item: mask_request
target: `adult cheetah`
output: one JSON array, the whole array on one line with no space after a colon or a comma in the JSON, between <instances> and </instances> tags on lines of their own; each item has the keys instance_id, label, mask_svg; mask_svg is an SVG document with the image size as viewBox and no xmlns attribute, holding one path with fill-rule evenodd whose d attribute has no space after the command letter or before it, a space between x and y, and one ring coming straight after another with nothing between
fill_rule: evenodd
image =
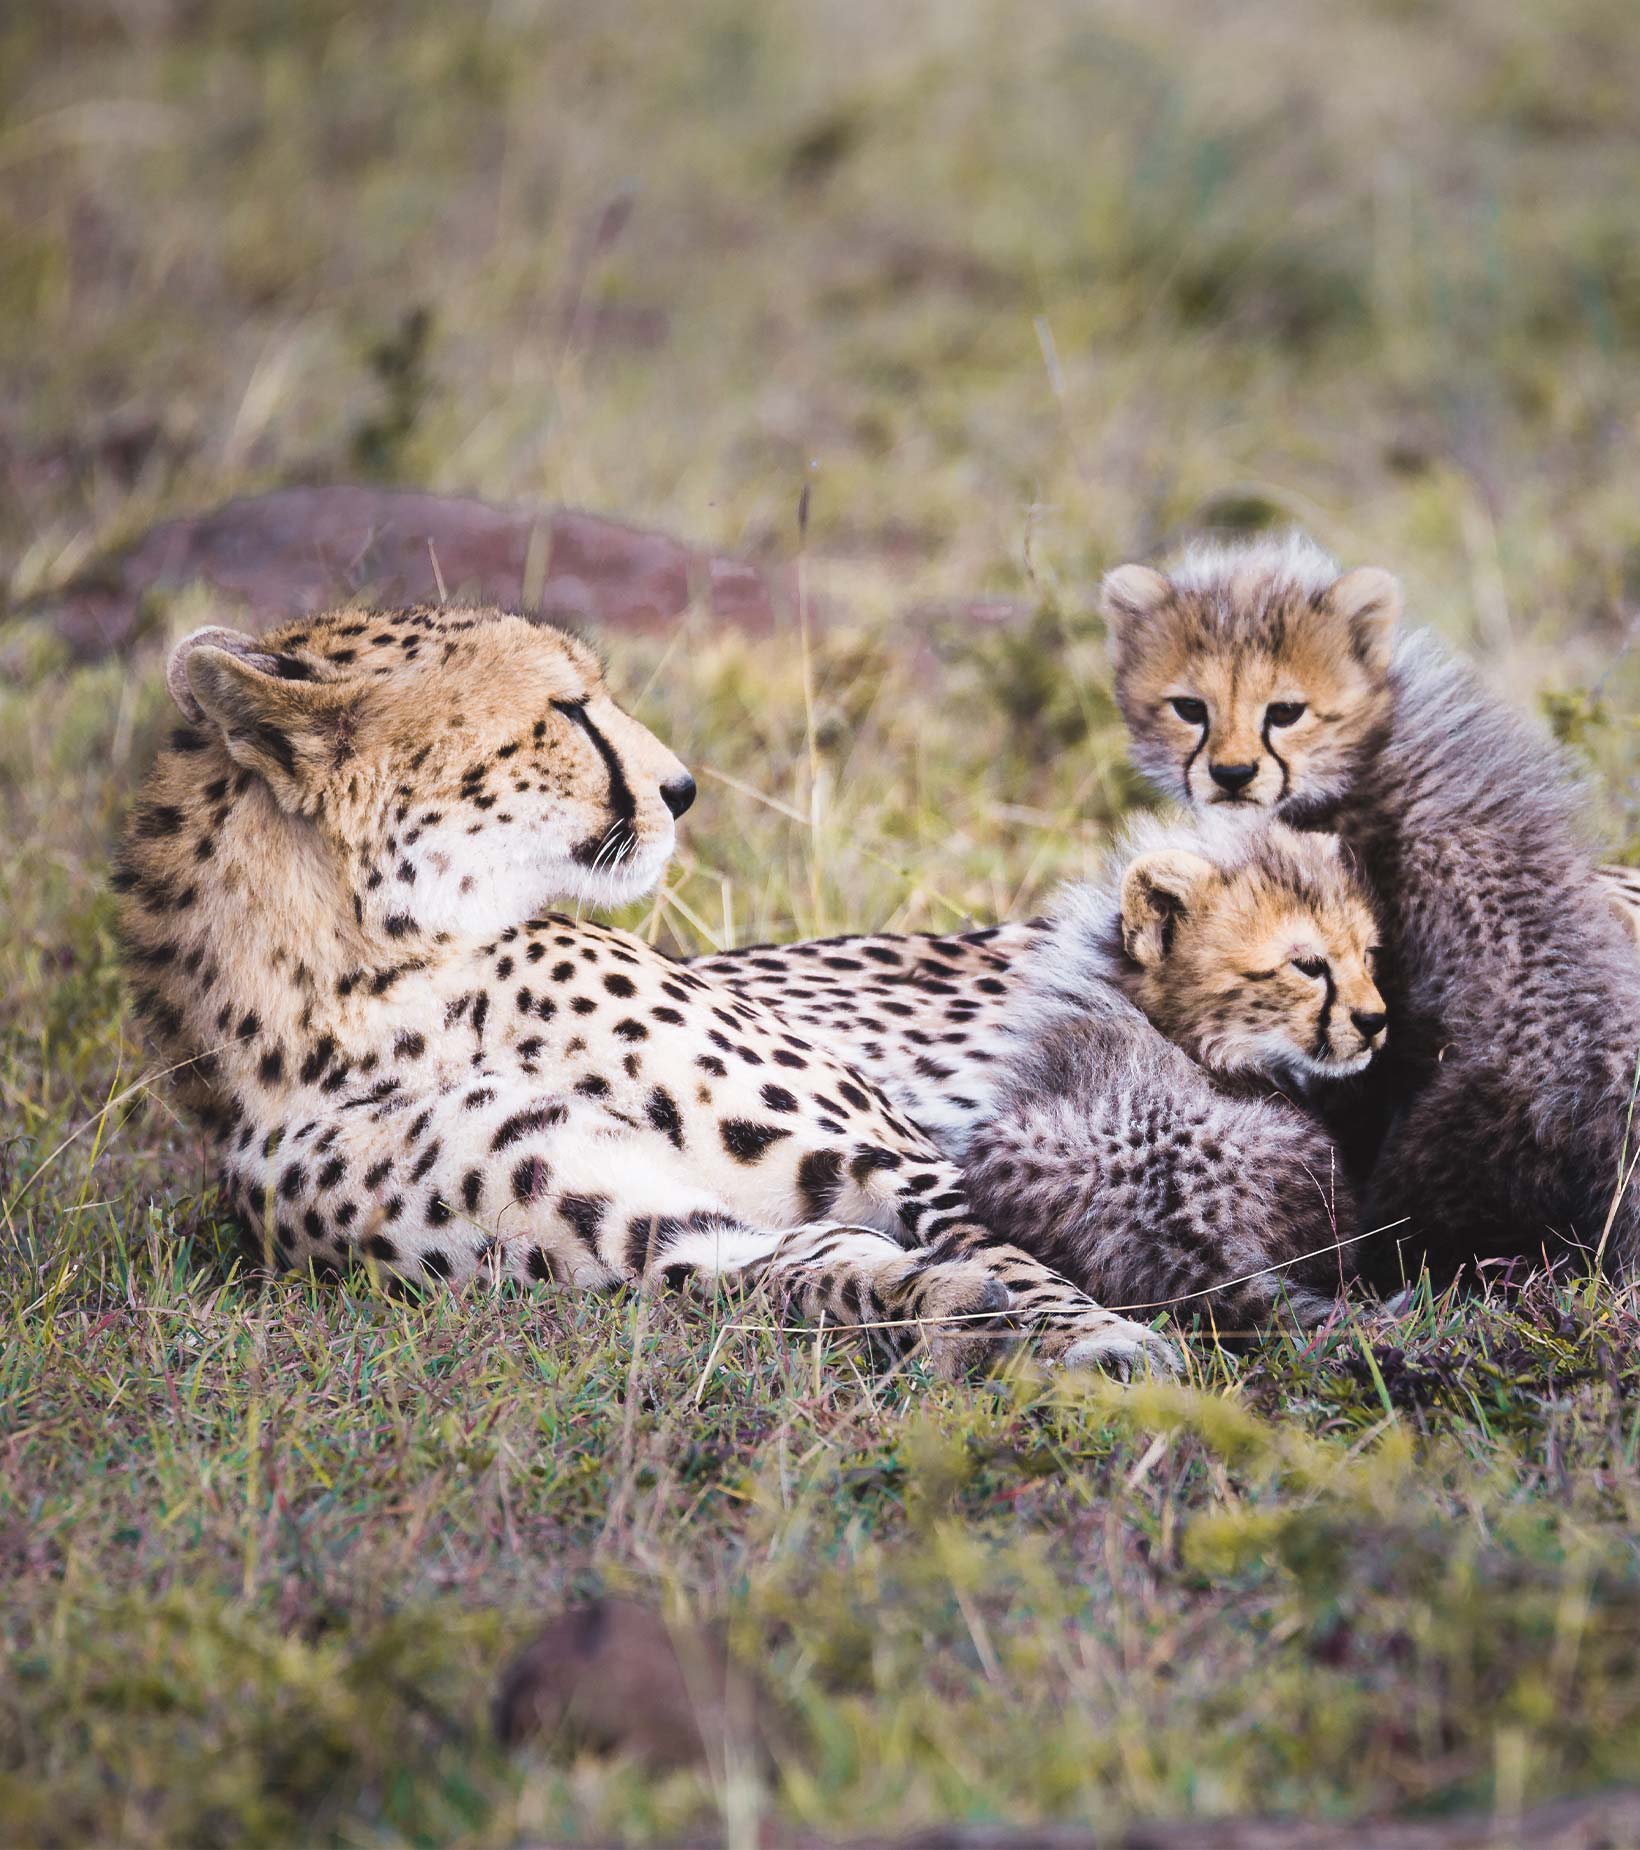
<instances>
[{"instance_id":1,"label":"adult cheetah","mask_svg":"<svg viewBox=\"0 0 1640 1850\"><path fill-rule=\"evenodd\" d=\"M858 1072L754 1002L677 965L632 935L547 911L567 900L615 906L657 882L695 786L675 756L614 702L592 652L560 631L489 610L358 611L294 623L262 641L215 628L194 633L173 652L167 679L186 722L172 733L132 813L114 883L136 1004L214 1142L228 1199L271 1258L329 1268L360 1259L415 1281L550 1280L581 1287L733 1276L774 1286L808 1316L912 1331L952 1368L1022 1330L1050 1360L1170 1366L1165 1340L1111 1313L973 1219L957 1169Z\"/></svg>"}]
</instances>

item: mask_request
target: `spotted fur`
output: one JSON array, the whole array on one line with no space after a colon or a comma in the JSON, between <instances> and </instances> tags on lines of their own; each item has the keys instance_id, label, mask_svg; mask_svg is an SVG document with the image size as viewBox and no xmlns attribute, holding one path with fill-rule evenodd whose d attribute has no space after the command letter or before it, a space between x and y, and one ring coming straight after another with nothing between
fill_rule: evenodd
<instances>
[{"instance_id":1,"label":"spotted fur","mask_svg":"<svg viewBox=\"0 0 1640 1850\"><path fill-rule=\"evenodd\" d=\"M566 900L614 904L645 892L660 875L694 786L677 758L612 700L595 657L561 632L489 611L351 611L292 625L262 642L217 629L190 636L173 656L168 677L186 722L173 732L133 811L116 875L125 954L139 1011L213 1137L227 1197L268 1259L329 1269L362 1262L425 1285L492 1279L600 1288L631 1280L683 1284L731 1275L772 1288L807 1316L928 1335L943 1365L957 1366L1023 1329L1050 1358L1169 1364L1167 1346L1143 1327L1112 1315L973 1219L958 1170L848 1063L752 1001L676 965L636 938L550 910Z\"/></svg>"},{"instance_id":2,"label":"spotted fur","mask_svg":"<svg viewBox=\"0 0 1640 1850\"><path fill-rule=\"evenodd\" d=\"M1262 757L1239 799L1339 831L1384 901L1387 992L1396 1026L1387 1057L1344 1123L1367 1177L1367 1211L1375 1221L1407 1220L1409 1250L1446 1274L1480 1258L1531 1259L1575 1249L1631 1271L1640 1260L1640 1190L1633 1181L1640 1026L1630 875L1596 871L1583 837L1583 788L1563 753L1493 698L1426 635L1395 641L1401 594L1389 574L1367 568L1343 574L1322 552L1297 540L1201 555L1169 577L1129 566L1107 580L1120 701L1142 763L1164 785L1210 803L1226 795L1211 775L1221 757L1248 757L1276 698L1306 710L1301 720L1267 734L1292 745ZM1193 732L1178 723L1181 697L1203 713Z\"/></svg>"},{"instance_id":3,"label":"spotted fur","mask_svg":"<svg viewBox=\"0 0 1640 1850\"><path fill-rule=\"evenodd\" d=\"M1160 792L1186 804L1278 810L1291 821L1324 816L1378 757L1395 720L1395 649L1400 590L1389 573L1366 567L1341 575L1333 561L1299 534L1254 544L1193 547L1164 572L1134 564L1108 573L1101 591L1110 634L1113 683L1138 763ZM1640 944L1640 873L1615 865L1594 869L1594 883L1631 936Z\"/></svg>"},{"instance_id":4,"label":"spotted fur","mask_svg":"<svg viewBox=\"0 0 1640 1850\"><path fill-rule=\"evenodd\" d=\"M1067 893L1054 920L939 938L865 938L717 956L701 964L855 1059L963 1165L987 1218L1091 1290L1123 1303L1211 1314L1237 1324L1264 1319L1280 1300L1306 1322L1325 1315L1350 1268L1355 1212L1330 1138L1294 1099L1363 1067L1385 1038L1384 1010L1373 974L1378 929L1370 902L1335 840L1319 834L1199 819L1135 824L1100 879Z\"/></svg>"}]
</instances>

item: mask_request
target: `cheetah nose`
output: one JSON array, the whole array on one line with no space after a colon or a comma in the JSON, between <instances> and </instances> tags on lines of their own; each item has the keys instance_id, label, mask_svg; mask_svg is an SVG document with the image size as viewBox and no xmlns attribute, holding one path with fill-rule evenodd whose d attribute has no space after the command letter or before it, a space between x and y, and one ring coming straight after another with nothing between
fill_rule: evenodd
<instances>
[{"instance_id":1,"label":"cheetah nose","mask_svg":"<svg viewBox=\"0 0 1640 1850\"><path fill-rule=\"evenodd\" d=\"M693 777L686 772L662 785L660 793L666 806L674 818L681 817L691 806L697 794L697 786Z\"/></svg>"},{"instance_id":2,"label":"cheetah nose","mask_svg":"<svg viewBox=\"0 0 1640 1850\"><path fill-rule=\"evenodd\" d=\"M1229 764L1215 764L1210 765L1210 777L1220 788L1232 794L1240 793L1254 778L1258 770L1257 763Z\"/></svg>"},{"instance_id":3,"label":"cheetah nose","mask_svg":"<svg viewBox=\"0 0 1640 1850\"><path fill-rule=\"evenodd\" d=\"M1382 1011L1356 1010L1351 1012L1351 1020L1361 1034L1366 1040L1371 1041L1383 1030L1387 1023L1387 1013Z\"/></svg>"}]
</instances>

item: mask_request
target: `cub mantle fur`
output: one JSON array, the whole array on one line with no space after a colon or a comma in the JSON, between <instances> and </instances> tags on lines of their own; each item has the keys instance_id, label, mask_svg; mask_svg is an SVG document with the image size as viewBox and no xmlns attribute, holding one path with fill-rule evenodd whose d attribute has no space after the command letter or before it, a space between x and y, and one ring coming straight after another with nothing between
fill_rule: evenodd
<instances>
[{"instance_id":1,"label":"cub mantle fur","mask_svg":"<svg viewBox=\"0 0 1640 1850\"><path fill-rule=\"evenodd\" d=\"M1640 983L1615 881L1599 879L1584 836L1582 783L1567 757L1424 634L1397 639L1402 592L1391 574L1368 567L1343 574L1319 548L1295 539L1196 552L1168 574L1128 565L1106 579L1118 695L1142 767L1164 788L1204 805L1273 807L1283 817L1336 829L1359 859L1384 908L1386 989L1396 1031L1349 1130L1364 1152L1369 1217L1410 1220L1413 1244L1443 1274L1482 1257L1526 1257L1575 1249L1633 1270L1640 1261L1640 1191L1633 1180L1634 1130L1630 1117L1640 1059Z\"/></svg>"},{"instance_id":2,"label":"cub mantle fur","mask_svg":"<svg viewBox=\"0 0 1640 1850\"><path fill-rule=\"evenodd\" d=\"M1110 876L1067 893L1053 929L1034 947L1018 1012L1022 1044L1002 1073L994 1108L970 1141L964 1167L974 1197L1001 1227L1030 1228L1042 1257L1121 1303L1208 1313L1219 1325L1261 1323L1279 1303L1303 1323L1322 1319L1354 1269L1355 1205L1327 1131L1295 1102L1367 1067L1392 1031L1375 976L1379 931L1371 901L1336 837L1232 819L1202 818L1183 824L1143 820L1130 831Z\"/></svg>"},{"instance_id":3,"label":"cub mantle fur","mask_svg":"<svg viewBox=\"0 0 1640 1850\"><path fill-rule=\"evenodd\" d=\"M1333 839L1243 817L1196 815L1133 824L1098 879L1064 894L1057 919L929 938L874 936L723 953L697 963L858 1064L949 1153L965 1157L968 1176L1019 1241L1058 1258L1085 1286L1245 1319L1261 1317L1284 1294L1306 1319L1324 1314L1342 1271L1332 1249L1354 1232L1354 1210L1326 1133L1278 1093L1328 1090L1382 1047L1387 1025L1373 973L1378 930L1369 900ZM1291 1279L1282 1267L1307 1252L1318 1259ZM1227 1294L1214 1289L1247 1273L1258 1276Z\"/></svg>"}]
</instances>

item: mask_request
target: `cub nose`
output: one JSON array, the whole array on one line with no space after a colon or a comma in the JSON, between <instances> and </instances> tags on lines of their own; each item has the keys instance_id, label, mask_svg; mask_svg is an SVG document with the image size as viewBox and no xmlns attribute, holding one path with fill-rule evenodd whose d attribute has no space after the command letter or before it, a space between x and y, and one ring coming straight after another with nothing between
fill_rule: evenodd
<instances>
[{"instance_id":1,"label":"cub nose","mask_svg":"<svg viewBox=\"0 0 1640 1850\"><path fill-rule=\"evenodd\" d=\"M691 806L697 794L697 786L693 777L687 772L663 784L659 793L673 818L681 817Z\"/></svg>"},{"instance_id":2,"label":"cub nose","mask_svg":"<svg viewBox=\"0 0 1640 1850\"><path fill-rule=\"evenodd\" d=\"M1215 764L1210 765L1210 777L1220 788L1231 794L1240 793L1256 776L1258 768L1257 763L1231 764Z\"/></svg>"},{"instance_id":3,"label":"cub nose","mask_svg":"<svg viewBox=\"0 0 1640 1850\"><path fill-rule=\"evenodd\" d=\"M1372 1040L1383 1030L1387 1023L1387 1013L1383 1011L1353 1010L1350 1018L1355 1026L1365 1039Z\"/></svg>"}]
</instances>

